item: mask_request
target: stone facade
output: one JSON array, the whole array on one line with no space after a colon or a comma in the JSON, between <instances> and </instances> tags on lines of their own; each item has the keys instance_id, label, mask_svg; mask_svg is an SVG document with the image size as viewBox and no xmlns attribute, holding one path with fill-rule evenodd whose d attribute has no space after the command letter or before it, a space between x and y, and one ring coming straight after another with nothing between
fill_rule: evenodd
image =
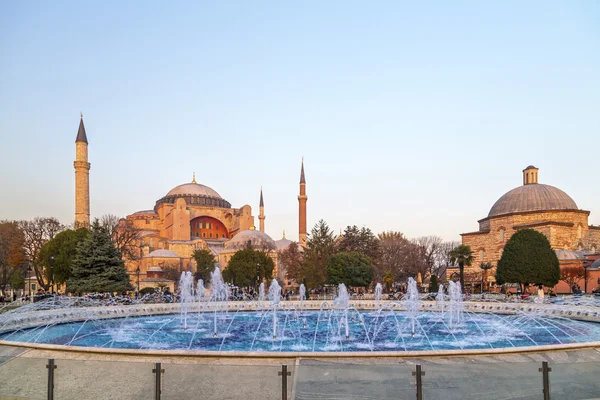
<instances>
[{"instance_id":1,"label":"stone facade","mask_svg":"<svg viewBox=\"0 0 600 400\"><path fill-rule=\"evenodd\" d=\"M483 263L489 263L496 266L501 257L504 246L513 234L522 229L533 229L539 231L547 237L553 249L561 249L578 251L597 252L600 248L600 227L588 224L589 211L581 210L570 206L568 202L563 206L561 198L557 204L552 197L544 203L537 199L525 199L521 193L520 198L512 199L505 199L506 194L496 203L487 217L479 221L479 231L461 234L463 244L470 246L473 252L473 259L472 266L465 268L466 273L482 275L479 266ZM528 167L524 172L524 185L537 185L538 169L534 167ZM506 210L506 204L497 205L501 201L506 202L518 211L494 215L493 210L501 207ZM527 210L527 204L535 204L537 209L546 207L555 209L541 209ZM488 272L489 281L493 283L494 269ZM560 196L566 195L563 191L556 190ZM538 196L537 192L533 192L532 196Z\"/></svg>"}]
</instances>

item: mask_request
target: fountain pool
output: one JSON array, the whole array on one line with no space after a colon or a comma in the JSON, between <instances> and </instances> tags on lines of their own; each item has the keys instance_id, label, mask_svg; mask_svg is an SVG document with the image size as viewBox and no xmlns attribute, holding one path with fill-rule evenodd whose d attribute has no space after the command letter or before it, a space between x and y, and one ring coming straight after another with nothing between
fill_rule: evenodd
<instances>
[{"instance_id":1,"label":"fountain pool","mask_svg":"<svg viewBox=\"0 0 600 400\"><path fill-rule=\"evenodd\" d=\"M464 311L460 323L450 324L452 316L431 304L429 311L417 311L410 304L407 311L401 304L384 303L377 310L358 310L344 298L336 303L320 303L319 308L311 310L298 310L292 305L286 308L279 303L257 311L232 310L220 313L195 311L194 303L185 306L186 321L183 325L179 313L156 315L129 316L120 318L90 318L69 322L54 321L3 331L0 335L1 341L101 348L162 350L188 350L252 352L387 352L492 349L579 343L600 341L600 324L536 312L518 311L508 314Z\"/></svg>"}]
</instances>

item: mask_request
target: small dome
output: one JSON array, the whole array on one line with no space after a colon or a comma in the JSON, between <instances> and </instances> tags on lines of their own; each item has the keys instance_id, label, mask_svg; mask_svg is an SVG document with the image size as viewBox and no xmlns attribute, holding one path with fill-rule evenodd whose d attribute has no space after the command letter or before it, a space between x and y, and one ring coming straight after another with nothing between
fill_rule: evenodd
<instances>
[{"instance_id":1,"label":"small dome","mask_svg":"<svg viewBox=\"0 0 600 400\"><path fill-rule=\"evenodd\" d=\"M562 249L556 249L555 252L559 260L577 260L582 258L579 254L573 251Z\"/></svg>"},{"instance_id":2,"label":"small dome","mask_svg":"<svg viewBox=\"0 0 600 400\"><path fill-rule=\"evenodd\" d=\"M170 250L164 249L158 249L160 250L155 250L151 252L147 255L144 257L149 258L180 258L177 254Z\"/></svg>"},{"instance_id":3,"label":"small dome","mask_svg":"<svg viewBox=\"0 0 600 400\"><path fill-rule=\"evenodd\" d=\"M169 191L166 196L183 195L192 195L213 197L218 198L222 198L216 191L209 187L201 184L193 183L188 183L177 186Z\"/></svg>"},{"instance_id":4,"label":"small dome","mask_svg":"<svg viewBox=\"0 0 600 400\"><path fill-rule=\"evenodd\" d=\"M600 259L599 259L595 261L587 268L590 269L600 269Z\"/></svg>"},{"instance_id":5,"label":"small dome","mask_svg":"<svg viewBox=\"0 0 600 400\"><path fill-rule=\"evenodd\" d=\"M161 268L158 266L153 266L151 267L146 271L151 272L163 272L162 268Z\"/></svg>"},{"instance_id":6,"label":"small dome","mask_svg":"<svg viewBox=\"0 0 600 400\"><path fill-rule=\"evenodd\" d=\"M557 188L549 185L539 184L528 184L516 188L503 195L492 207L487 217L492 217L507 214L532 211L559 210L579 210L573 199L568 194Z\"/></svg>"},{"instance_id":7,"label":"small dome","mask_svg":"<svg viewBox=\"0 0 600 400\"><path fill-rule=\"evenodd\" d=\"M293 243L295 243L291 240L285 239L281 239L276 241L275 242L275 243L277 250L285 250Z\"/></svg>"},{"instance_id":8,"label":"small dome","mask_svg":"<svg viewBox=\"0 0 600 400\"><path fill-rule=\"evenodd\" d=\"M255 230L246 230L237 234L229 241L224 245L228 249L233 249L237 250L246 248L249 241L253 248L260 249L266 249L273 250L277 249L275 241L268 235L266 233Z\"/></svg>"}]
</instances>

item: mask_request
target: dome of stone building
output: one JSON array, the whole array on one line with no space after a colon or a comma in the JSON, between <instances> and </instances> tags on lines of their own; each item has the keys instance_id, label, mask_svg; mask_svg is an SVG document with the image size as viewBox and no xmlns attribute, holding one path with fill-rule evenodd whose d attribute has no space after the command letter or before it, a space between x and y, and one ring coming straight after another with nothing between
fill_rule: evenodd
<instances>
[{"instance_id":1,"label":"dome of stone building","mask_svg":"<svg viewBox=\"0 0 600 400\"><path fill-rule=\"evenodd\" d=\"M229 241L225 245L226 249L238 250L246 248L249 241L253 248L257 249L261 249L276 250L277 248L275 241L268 235L266 233L255 230L246 230L237 234Z\"/></svg>"},{"instance_id":2,"label":"dome of stone building","mask_svg":"<svg viewBox=\"0 0 600 400\"><path fill-rule=\"evenodd\" d=\"M288 249L291 244L294 243L292 240L286 239L285 238L275 241L275 243L277 250L284 250Z\"/></svg>"},{"instance_id":3,"label":"dome of stone building","mask_svg":"<svg viewBox=\"0 0 600 400\"><path fill-rule=\"evenodd\" d=\"M201 184L193 183L186 183L175 187L168 192L166 196L186 195L199 196L206 196L210 197L221 198L221 197L216 191L209 187Z\"/></svg>"},{"instance_id":4,"label":"dome of stone building","mask_svg":"<svg viewBox=\"0 0 600 400\"><path fill-rule=\"evenodd\" d=\"M587 268L590 269L600 269L600 259L596 260Z\"/></svg>"},{"instance_id":5,"label":"dome of stone building","mask_svg":"<svg viewBox=\"0 0 600 400\"><path fill-rule=\"evenodd\" d=\"M556 249L555 252L559 260L565 260L563 261L570 260L576 260L584 258L579 254L573 251L564 249Z\"/></svg>"},{"instance_id":6,"label":"dome of stone building","mask_svg":"<svg viewBox=\"0 0 600 400\"><path fill-rule=\"evenodd\" d=\"M532 211L561 210L579 210L573 199L567 194L558 188L548 185L534 183L536 184L527 184L516 188L508 192L498 199L489 212L488 217L498 216L508 214Z\"/></svg>"}]
</instances>

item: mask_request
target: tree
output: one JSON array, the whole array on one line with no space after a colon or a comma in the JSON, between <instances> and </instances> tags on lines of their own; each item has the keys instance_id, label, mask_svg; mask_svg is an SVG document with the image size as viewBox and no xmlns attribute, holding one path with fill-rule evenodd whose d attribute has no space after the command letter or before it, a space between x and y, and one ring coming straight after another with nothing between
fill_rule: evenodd
<instances>
[{"instance_id":1,"label":"tree","mask_svg":"<svg viewBox=\"0 0 600 400\"><path fill-rule=\"evenodd\" d=\"M442 242L440 245L436 254L436 259L435 263L436 265L435 270L435 274L439 277L444 276L447 269L452 264L450 255L453 249L454 249L460 245L460 243L456 241L449 241L447 242Z\"/></svg>"},{"instance_id":2,"label":"tree","mask_svg":"<svg viewBox=\"0 0 600 400\"><path fill-rule=\"evenodd\" d=\"M210 274L214 271L215 267L215 258L213 254L208 250L195 250L192 256L195 260L197 269L194 275L196 280L202 279L206 286L210 281Z\"/></svg>"},{"instance_id":3,"label":"tree","mask_svg":"<svg viewBox=\"0 0 600 400\"><path fill-rule=\"evenodd\" d=\"M330 284L336 284L344 283L349 286L358 286L363 287L367 286L372 282L374 275L371 258L359 252L340 252L333 255L329 260L327 267L328 278L327 281Z\"/></svg>"},{"instance_id":4,"label":"tree","mask_svg":"<svg viewBox=\"0 0 600 400\"><path fill-rule=\"evenodd\" d=\"M585 278L585 269L581 266L567 266L560 269L560 280L561 280L567 283L571 291L573 291L573 287L577 285L580 280Z\"/></svg>"},{"instance_id":5,"label":"tree","mask_svg":"<svg viewBox=\"0 0 600 400\"><path fill-rule=\"evenodd\" d=\"M560 269L558 259L547 238L541 233L531 229L525 229L517 232L507 241L496 271L496 280L499 284L510 283L520 283L518 284L530 283L541 284L548 287L553 287L560 280Z\"/></svg>"},{"instance_id":6,"label":"tree","mask_svg":"<svg viewBox=\"0 0 600 400\"><path fill-rule=\"evenodd\" d=\"M379 256L375 263L375 271L378 276L382 276L390 272L396 279L401 280L407 277L406 269L412 245L410 241L400 232L389 231L378 234L380 246Z\"/></svg>"},{"instance_id":7,"label":"tree","mask_svg":"<svg viewBox=\"0 0 600 400\"><path fill-rule=\"evenodd\" d=\"M120 292L132 290L129 278L120 253L114 245L106 227L101 226L97 218L92 225L90 234L77 246L77 251L72 263L72 275L67 281L67 291L76 293L95 292Z\"/></svg>"},{"instance_id":8,"label":"tree","mask_svg":"<svg viewBox=\"0 0 600 400\"><path fill-rule=\"evenodd\" d=\"M435 275L431 275L430 280L428 292L433 293L438 292L439 286L437 278L438 277L434 274Z\"/></svg>"},{"instance_id":9,"label":"tree","mask_svg":"<svg viewBox=\"0 0 600 400\"><path fill-rule=\"evenodd\" d=\"M324 220L320 220L312 229L308 237L304 254L300 278L304 281L307 288L317 288L322 286L327 280L327 266L330 258L335 252L335 239L332 231Z\"/></svg>"},{"instance_id":10,"label":"tree","mask_svg":"<svg viewBox=\"0 0 600 400\"><path fill-rule=\"evenodd\" d=\"M35 274L38 284L46 290L48 290L50 283L44 272L44 266L39 259L39 253L43 245L48 241L52 239L59 233L66 228L56 219L51 217L47 218L37 217L30 221L20 221L19 226L23 232L24 236L24 243L23 247L25 251L25 256L30 262Z\"/></svg>"},{"instance_id":11,"label":"tree","mask_svg":"<svg viewBox=\"0 0 600 400\"><path fill-rule=\"evenodd\" d=\"M15 289L15 282L18 287L23 274L21 270L25 268L24 235L17 222L13 221L0 221L0 292L6 297L6 287L10 284Z\"/></svg>"},{"instance_id":12,"label":"tree","mask_svg":"<svg viewBox=\"0 0 600 400\"><path fill-rule=\"evenodd\" d=\"M482 270L481 283L481 292L483 293L485 282L487 275L487 271L493 268L494 267L493 264L489 263L483 263L483 261L480 265L480 269Z\"/></svg>"},{"instance_id":13,"label":"tree","mask_svg":"<svg viewBox=\"0 0 600 400\"><path fill-rule=\"evenodd\" d=\"M473 258L471 247L467 245L462 244L454 248L450 253L450 262L453 264L459 264L459 269L461 289L464 292L464 266L471 266Z\"/></svg>"},{"instance_id":14,"label":"tree","mask_svg":"<svg viewBox=\"0 0 600 400\"><path fill-rule=\"evenodd\" d=\"M293 279L299 283L302 277L303 253L298 244L293 241L286 249L280 250L278 258L282 269L287 277Z\"/></svg>"},{"instance_id":15,"label":"tree","mask_svg":"<svg viewBox=\"0 0 600 400\"><path fill-rule=\"evenodd\" d=\"M76 230L69 229L59 233L52 239L45 243L40 250L39 255L39 262L44 267L45 279L52 284L64 284L71 275L72 262L77 252L77 248L79 244L88 237L90 231L86 228L80 228Z\"/></svg>"},{"instance_id":16,"label":"tree","mask_svg":"<svg viewBox=\"0 0 600 400\"><path fill-rule=\"evenodd\" d=\"M412 242L418 249L417 254L422 260L426 267L428 275L436 274L438 273L436 259L440 250L443 241L440 237L434 236L425 236L414 239ZM425 274L422 275L425 277Z\"/></svg>"},{"instance_id":17,"label":"tree","mask_svg":"<svg viewBox=\"0 0 600 400\"><path fill-rule=\"evenodd\" d=\"M273 259L261 251L250 249L244 249L236 252L231 258L227 267L223 270L222 274L225 281L230 282L239 287L254 287L260 281L264 279L270 280L272 276L274 265Z\"/></svg>"},{"instance_id":18,"label":"tree","mask_svg":"<svg viewBox=\"0 0 600 400\"><path fill-rule=\"evenodd\" d=\"M379 253L379 241L369 228L364 227L360 229L355 225L346 227L342 236L342 237L337 246L337 250L343 252L359 252L367 256L373 260L377 258Z\"/></svg>"},{"instance_id":19,"label":"tree","mask_svg":"<svg viewBox=\"0 0 600 400\"><path fill-rule=\"evenodd\" d=\"M395 281L393 273L390 271L386 271L383 275L383 281L384 289L388 292L390 292Z\"/></svg>"},{"instance_id":20,"label":"tree","mask_svg":"<svg viewBox=\"0 0 600 400\"><path fill-rule=\"evenodd\" d=\"M119 251L123 260L132 261L139 259L139 249L140 237L142 230L134 226L132 221L122 218L120 218L112 214L106 214L100 218L100 225L106 229L118 251Z\"/></svg>"}]
</instances>

